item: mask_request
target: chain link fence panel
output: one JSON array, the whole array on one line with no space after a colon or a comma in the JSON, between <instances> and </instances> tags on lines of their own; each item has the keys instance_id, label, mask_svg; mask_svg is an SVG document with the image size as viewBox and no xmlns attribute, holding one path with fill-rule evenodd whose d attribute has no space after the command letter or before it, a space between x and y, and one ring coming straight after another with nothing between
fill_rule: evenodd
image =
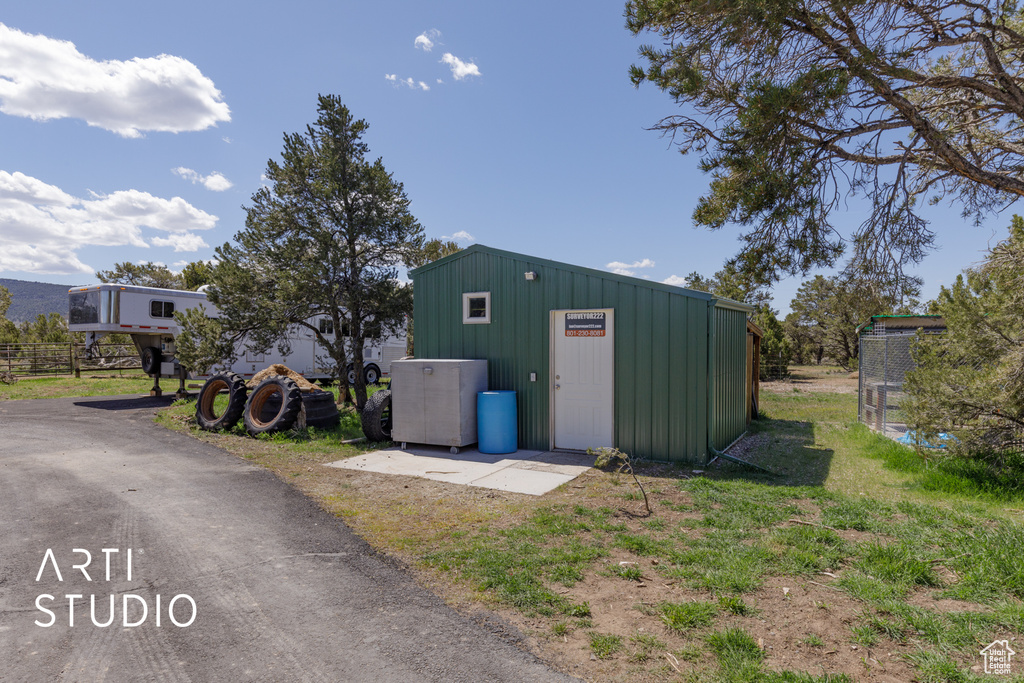
<instances>
[{"instance_id":1,"label":"chain link fence panel","mask_svg":"<svg viewBox=\"0 0 1024 683\"><path fill-rule=\"evenodd\" d=\"M904 385L906 373L915 367L911 349L917 332L913 330L886 331L883 325L876 324L874 330L861 336L859 343L859 387L858 420L873 430L896 440L908 433L906 418L900 407L905 396Z\"/></svg>"}]
</instances>

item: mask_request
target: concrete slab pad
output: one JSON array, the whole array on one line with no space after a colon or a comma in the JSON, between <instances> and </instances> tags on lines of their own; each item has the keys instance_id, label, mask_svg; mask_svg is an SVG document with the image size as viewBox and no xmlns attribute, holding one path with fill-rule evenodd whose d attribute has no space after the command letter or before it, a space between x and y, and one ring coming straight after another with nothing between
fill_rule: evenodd
<instances>
[{"instance_id":1,"label":"concrete slab pad","mask_svg":"<svg viewBox=\"0 0 1024 683\"><path fill-rule=\"evenodd\" d=\"M532 495L542 495L561 485L573 480L578 474L569 475L544 471L508 467L470 482L468 485Z\"/></svg>"},{"instance_id":2,"label":"concrete slab pad","mask_svg":"<svg viewBox=\"0 0 1024 683\"><path fill-rule=\"evenodd\" d=\"M474 448L466 448L453 456L446 447L416 446L402 450L398 446L365 454L327 464L332 467L418 477L445 482L534 495L542 495L575 478L592 466L594 456L562 452L546 452L531 450L520 450L514 453L497 455L481 453Z\"/></svg>"}]
</instances>

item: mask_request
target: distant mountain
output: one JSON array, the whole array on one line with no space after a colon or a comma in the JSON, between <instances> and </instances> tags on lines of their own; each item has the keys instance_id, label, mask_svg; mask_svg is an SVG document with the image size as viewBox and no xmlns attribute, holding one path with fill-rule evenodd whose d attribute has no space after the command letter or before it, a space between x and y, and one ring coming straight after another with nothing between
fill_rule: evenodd
<instances>
[{"instance_id":1,"label":"distant mountain","mask_svg":"<svg viewBox=\"0 0 1024 683\"><path fill-rule=\"evenodd\" d=\"M12 296L12 303L6 314L6 318L14 322L30 321L35 319L41 313L47 315L52 312L57 312L66 317L68 313L68 292L70 286L0 278L0 285L9 290Z\"/></svg>"}]
</instances>

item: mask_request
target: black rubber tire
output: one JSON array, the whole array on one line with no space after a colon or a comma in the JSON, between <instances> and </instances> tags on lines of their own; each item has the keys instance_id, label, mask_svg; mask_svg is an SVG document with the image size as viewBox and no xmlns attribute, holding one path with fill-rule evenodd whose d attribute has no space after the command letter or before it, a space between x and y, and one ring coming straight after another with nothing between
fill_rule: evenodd
<instances>
[{"instance_id":1,"label":"black rubber tire","mask_svg":"<svg viewBox=\"0 0 1024 683\"><path fill-rule=\"evenodd\" d=\"M340 414L335 403L333 393L326 391L302 392L302 405L305 412L305 426L320 429L332 429L340 425ZM269 397L264 405L261 415L261 421L270 421L280 408L280 397L277 393Z\"/></svg>"},{"instance_id":2,"label":"black rubber tire","mask_svg":"<svg viewBox=\"0 0 1024 683\"><path fill-rule=\"evenodd\" d=\"M364 367L365 386L369 386L378 384L381 378L381 369L375 364L371 363Z\"/></svg>"},{"instance_id":3,"label":"black rubber tire","mask_svg":"<svg viewBox=\"0 0 1024 683\"><path fill-rule=\"evenodd\" d=\"M273 376L267 378L256 387L248 397L243 414L246 431L253 436L260 434L272 433L289 429L293 426L302 407L302 394L297 384L292 380L283 376ZM281 406L268 420L263 419L263 409L269 398L275 394L280 396Z\"/></svg>"},{"instance_id":4,"label":"black rubber tire","mask_svg":"<svg viewBox=\"0 0 1024 683\"><path fill-rule=\"evenodd\" d=\"M355 383L355 376L354 369L352 363L346 368L346 372L348 379L348 383L350 387L354 387Z\"/></svg>"},{"instance_id":5,"label":"black rubber tire","mask_svg":"<svg viewBox=\"0 0 1024 683\"><path fill-rule=\"evenodd\" d=\"M196 421L200 428L210 431L225 430L232 428L242 416L246 404L248 390L243 378L232 372L214 374L205 382L199 393L196 404ZM226 389L229 395L228 406L219 416L215 414L213 405L218 394Z\"/></svg>"},{"instance_id":6,"label":"black rubber tire","mask_svg":"<svg viewBox=\"0 0 1024 683\"><path fill-rule=\"evenodd\" d=\"M141 364L143 372L149 375L159 374L162 361L162 354L160 349L155 347L144 347L141 352Z\"/></svg>"},{"instance_id":7,"label":"black rubber tire","mask_svg":"<svg viewBox=\"0 0 1024 683\"><path fill-rule=\"evenodd\" d=\"M369 442L391 442L392 427L391 420L391 390L382 389L370 396L364 406L361 416L361 421L364 434Z\"/></svg>"}]
</instances>

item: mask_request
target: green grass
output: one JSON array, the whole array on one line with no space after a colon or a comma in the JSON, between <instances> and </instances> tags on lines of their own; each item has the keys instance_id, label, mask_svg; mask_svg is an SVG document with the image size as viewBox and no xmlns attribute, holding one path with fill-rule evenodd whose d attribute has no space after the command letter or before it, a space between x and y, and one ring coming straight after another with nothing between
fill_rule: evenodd
<instances>
[{"instance_id":1,"label":"green grass","mask_svg":"<svg viewBox=\"0 0 1024 683\"><path fill-rule=\"evenodd\" d=\"M854 679L844 674L827 674L817 675L804 672L764 670L764 662L765 654L753 637L741 628L730 628L710 634L707 639L708 648L714 653L719 665L717 681L724 683L854 683ZM804 642L814 647L822 647L824 643L816 636L809 636Z\"/></svg>"},{"instance_id":2,"label":"green grass","mask_svg":"<svg viewBox=\"0 0 1024 683\"><path fill-rule=\"evenodd\" d=\"M614 547L627 550L638 556L659 556L663 555L669 546L669 542L662 540L658 540L648 535L619 533L615 537L612 544Z\"/></svg>"},{"instance_id":3,"label":"green grass","mask_svg":"<svg viewBox=\"0 0 1024 683\"><path fill-rule=\"evenodd\" d=\"M595 560L608 556L608 550L601 546L582 542L575 536L582 530L589 529L595 518L591 515L580 515L560 509L541 508L523 525L495 533L484 533L426 555L422 562L441 570L457 569L481 591L488 591L499 601L526 612L545 615L562 614L575 617L589 616L589 606L585 609L586 614L580 613L577 607L548 588L548 582L571 586L583 577L583 573Z\"/></svg>"},{"instance_id":4,"label":"green grass","mask_svg":"<svg viewBox=\"0 0 1024 683\"><path fill-rule=\"evenodd\" d=\"M624 648L622 637L614 634L604 634L593 632L588 633L591 649L598 659L609 659Z\"/></svg>"},{"instance_id":5,"label":"green grass","mask_svg":"<svg viewBox=\"0 0 1024 683\"><path fill-rule=\"evenodd\" d=\"M878 632L869 624L861 624L863 625L852 626L850 642L859 646L872 647L878 644L880 637Z\"/></svg>"},{"instance_id":6,"label":"green grass","mask_svg":"<svg viewBox=\"0 0 1024 683\"><path fill-rule=\"evenodd\" d=\"M939 586L940 581L931 562L927 559L920 557L912 546L904 541L886 544L873 541L860 546L860 559L855 566L867 575L881 580L889 584L911 586Z\"/></svg>"},{"instance_id":7,"label":"green grass","mask_svg":"<svg viewBox=\"0 0 1024 683\"><path fill-rule=\"evenodd\" d=\"M635 648L630 657L631 662L640 663L649 661L656 652L663 652L667 650L667 645L653 634L647 634L638 632L630 637L630 642Z\"/></svg>"},{"instance_id":8,"label":"green grass","mask_svg":"<svg viewBox=\"0 0 1024 683\"><path fill-rule=\"evenodd\" d=\"M945 451L926 449L920 452L870 431L866 426L858 424L851 427L855 436L865 447L864 452L867 457L882 461L884 468L895 472L912 474L911 486L934 494L947 494L990 501L1012 502L1024 500L1024 455L1008 456L1002 468L997 468L982 459L968 459L952 455Z\"/></svg>"},{"instance_id":9,"label":"green grass","mask_svg":"<svg viewBox=\"0 0 1024 683\"><path fill-rule=\"evenodd\" d=\"M777 550L777 563L780 571L787 574L799 575L804 574L813 574L840 567L844 560L851 552L850 546L833 530L821 527L809 526L792 526L774 529L768 539L768 544Z\"/></svg>"},{"instance_id":10,"label":"green grass","mask_svg":"<svg viewBox=\"0 0 1024 683\"><path fill-rule=\"evenodd\" d=\"M962 668L952 659L943 653L930 650L923 650L906 655L907 659L914 663L918 671L918 676L917 680L921 683L981 683L992 680L993 676L976 675L966 668ZM1000 679L1006 680L1005 676Z\"/></svg>"},{"instance_id":11,"label":"green grass","mask_svg":"<svg viewBox=\"0 0 1024 683\"><path fill-rule=\"evenodd\" d=\"M340 407L340 425L332 429L319 429L311 427L302 429L292 429L270 434L262 434L256 437L257 440L287 446L288 448L282 455L287 458L290 453L307 454L336 454L340 458L365 450L368 446L354 446L342 443L363 436L360 418L355 411ZM172 429L178 425L186 426L193 431L200 431L195 422L196 403L194 398L175 400L170 407L157 415L157 422ZM244 439L252 438L246 433L244 423L240 420L232 428L220 433ZM228 398L225 394L216 398L214 404L215 412L226 409Z\"/></svg>"},{"instance_id":12,"label":"green grass","mask_svg":"<svg viewBox=\"0 0 1024 683\"><path fill-rule=\"evenodd\" d=\"M8 400L126 395L148 396L154 380L139 373L120 375L102 375L98 373L83 373L82 378L77 379L72 376L20 379L12 385L0 384L0 400ZM171 385L165 381L162 387L168 393L173 393L177 388L177 381Z\"/></svg>"},{"instance_id":13,"label":"green grass","mask_svg":"<svg viewBox=\"0 0 1024 683\"><path fill-rule=\"evenodd\" d=\"M838 419L848 420L850 415L856 420L858 397L854 394L824 393L807 393L803 392L782 394L773 392L761 391L761 407L768 417L777 421L795 421L806 423L834 422Z\"/></svg>"},{"instance_id":14,"label":"green grass","mask_svg":"<svg viewBox=\"0 0 1024 683\"><path fill-rule=\"evenodd\" d=\"M671 631L681 632L711 626L718 612L718 608L715 604L703 602L673 603L666 602L659 606L662 620Z\"/></svg>"},{"instance_id":15,"label":"green grass","mask_svg":"<svg viewBox=\"0 0 1024 683\"><path fill-rule=\"evenodd\" d=\"M824 506L822 510L822 524L840 529L849 529L859 531L866 531L885 534L891 531L890 520L894 511L890 506L870 498L860 498L856 499L839 499L835 502Z\"/></svg>"},{"instance_id":16,"label":"green grass","mask_svg":"<svg viewBox=\"0 0 1024 683\"><path fill-rule=\"evenodd\" d=\"M752 636L740 628L731 628L713 633L707 639L707 644L716 657L720 667L721 680L730 683L755 683L765 680L765 673L762 669L762 661L765 655Z\"/></svg>"},{"instance_id":17,"label":"green grass","mask_svg":"<svg viewBox=\"0 0 1024 683\"><path fill-rule=\"evenodd\" d=\"M609 571L610 573L625 579L638 582L643 580L643 572L638 566L615 564L617 565L609 565Z\"/></svg>"},{"instance_id":18,"label":"green grass","mask_svg":"<svg viewBox=\"0 0 1024 683\"><path fill-rule=\"evenodd\" d=\"M825 644L821 637L816 634L809 634L800 642L808 646L816 648L822 648Z\"/></svg>"},{"instance_id":19,"label":"green grass","mask_svg":"<svg viewBox=\"0 0 1024 683\"><path fill-rule=\"evenodd\" d=\"M751 616L759 612L758 610L746 604L743 599L737 596L721 596L718 600L718 605L720 609L737 616Z\"/></svg>"},{"instance_id":20,"label":"green grass","mask_svg":"<svg viewBox=\"0 0 1024 683\"><path fill-rule=\"evenodd\" d=\"M715 530L695 539L680 539L679 547L668 554L670 563L660 570L668 578L683 579L690 588L719 592L740 594L753 591L762 585L772 558L772 552L758 544L745 545L746 535Z\"/></svg>"}]
</instances>

